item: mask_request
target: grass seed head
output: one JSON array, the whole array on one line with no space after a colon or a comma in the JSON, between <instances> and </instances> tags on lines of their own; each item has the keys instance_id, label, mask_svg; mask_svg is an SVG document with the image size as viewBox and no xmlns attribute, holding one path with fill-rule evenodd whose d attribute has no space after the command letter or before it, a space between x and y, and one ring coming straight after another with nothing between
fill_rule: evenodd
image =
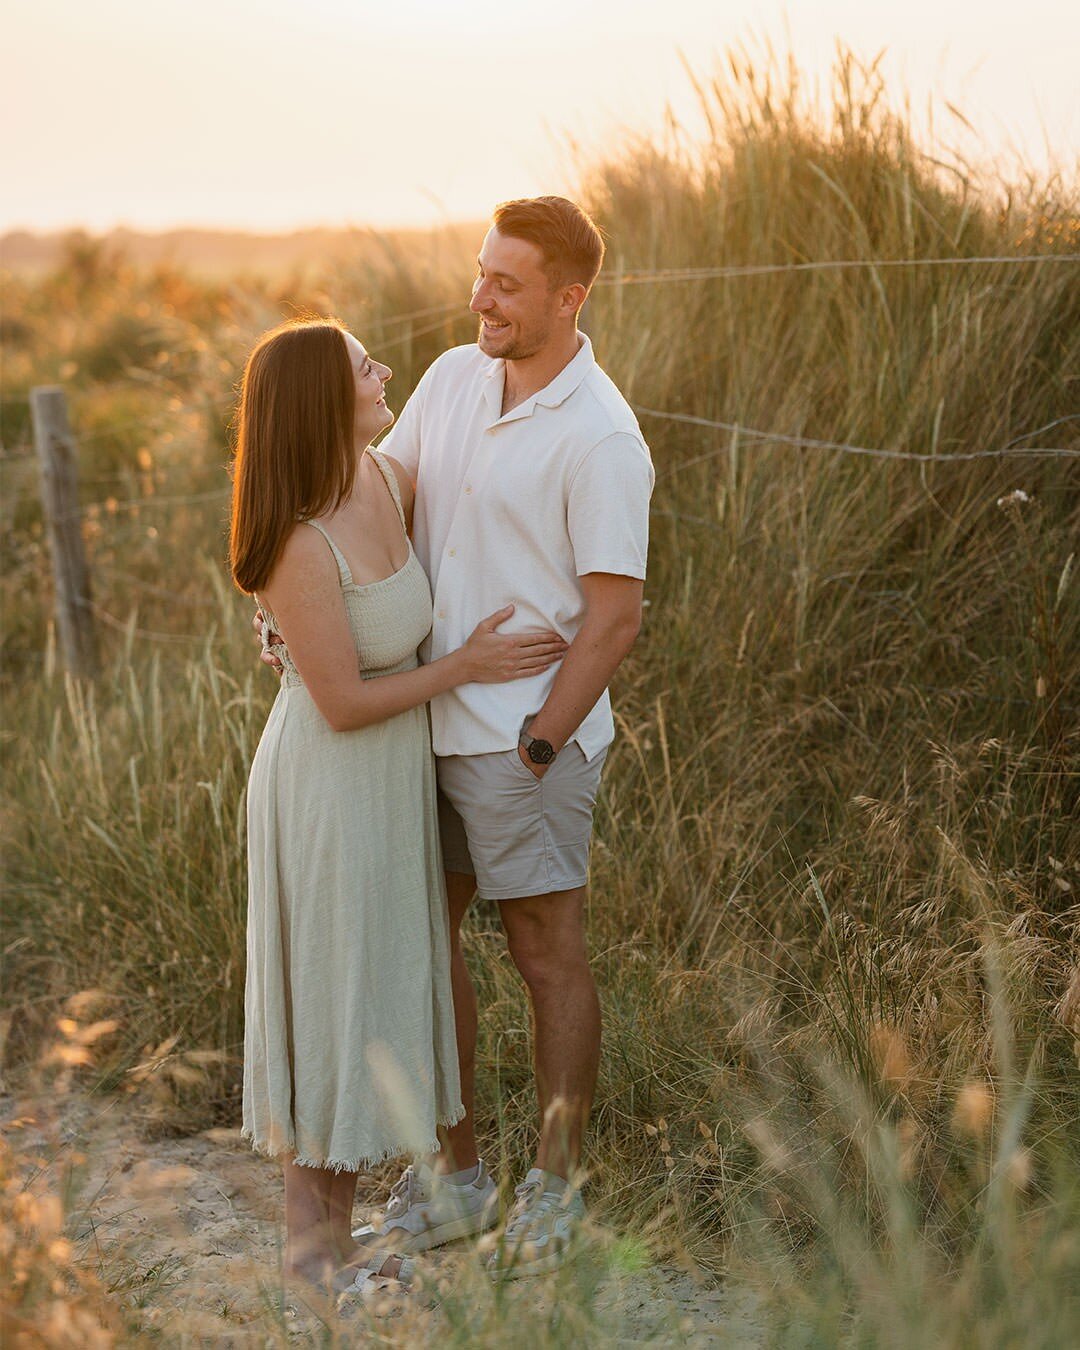
<instances>
[{"instance_id":1,"label":"grass seed head","mask_svg":"<svg viewBox=\"0 0 1080 1350\"><path fill-rule=\"evenodd\" d=\"M1031 1151L1024 1147L1017 1147L1006 1162L1004 1170L1005 1176L1011 1186L1018 1191L1027 1191L1031 1183L1034 1169Z\"/></svg>"},{"instance_id":2,"label":"grass seed head","mask_svg":"<svg viewBox=\"0 0 1080 1350\"><path fill-rule=\"evenodd\" d=\"M956 1130L974 1139L981 1139L989 1132L994 1116L994 1095L989 1085L984 1081L971 1081L964 1084L958 1092L952 1116L953 1125Z\"/></svg>"},{"instance_id":3,"label":"grass seed head","mask_svg":"<svg viewBox=\"0 0 1080 1350\"><path fill-rule=\"evenodd\" d=\"M873 1025L870 1036L870 1050L878 1074L883 1083L896 1090L901 1090L906 1086L912 1076L912 1064L906 1040L899 1028L883 1023Z\"/></svg>"}]
</instances>

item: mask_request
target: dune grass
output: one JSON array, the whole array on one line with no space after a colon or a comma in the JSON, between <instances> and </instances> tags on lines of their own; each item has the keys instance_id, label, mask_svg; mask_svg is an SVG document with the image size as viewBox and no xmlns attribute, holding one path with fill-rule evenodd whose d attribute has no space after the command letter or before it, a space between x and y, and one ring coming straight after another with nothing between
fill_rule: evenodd
<instances>
[{"instance_id":1,"label":"dune grass","mask_svg":"<svg viewBox=\"0 0 1080 1350\"><path fill-rule=\"evenodd\" d=\"M778 1345L1064 1345L1077 1335L1080 1260L1078 1052L1080 1048L1077 534L1080 464L1065 458L954 459L1010 445L1079 448L1080 286L1062 255L1080 252L1075 186L986 182L938 147L916 147L873 72L842 59L830 108L809 106L792 71L757 72L736 60L699 88L712 134L632 145L584 169L581 193L610 234L609 260L586 320L603 365L638 407L725 422L722 430L640 415L657 467L645 629L614 690L619 726L598 810L589 928L605 1014L605 1056L588 1160L593 1208L654 1257L751 1277L766 1290L769 1334ZM336 312L394 367L397 406L439 349L473 337L465 307L471 257L444 239L425 252L375 251L318 282L201 284L167 269L143 273L82 243L50 278L7 290L3 443L25 441L28 387L59 378L69 389L82 446L87 537L108 662L94 690L65 681L48 638L48 567L28 463L3 462L5 989L9 1075L36 1061L69 994L95 988L118 1027L95 1044L93 1081L117 1087L151 1064L159 1122L181 1129L236 1122L244 955L243 787L273 682L254 662L246 602L229 590L222 568L228 425L234 383L248 344L285 311ZM525 1168L533 1137L527 1010L492 908L477 907L468 940L482 1005L478 1118L488 1156L512 1176ZM857 261L858 267L647 281L658 270ZM499 1311L472 1325L464 1307L451 1344L499 1344ZM921 464L792 443L769 434L934 456ZM889 260L1046 258L1046 262L887 267Z\"/></svg>"}]
</instances>

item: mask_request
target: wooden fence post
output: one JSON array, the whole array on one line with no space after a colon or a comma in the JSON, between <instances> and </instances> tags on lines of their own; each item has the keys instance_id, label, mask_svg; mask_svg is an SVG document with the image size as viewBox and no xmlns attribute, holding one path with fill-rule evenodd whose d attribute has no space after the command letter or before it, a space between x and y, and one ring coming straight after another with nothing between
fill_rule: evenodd
<instances>
[{"instance_id":1,"label":"wooden fence post","mask_svg":"<svg viewBox=\"0 0 1080 1350\"><path fill-rule=\"evenodd\" d=\"M35 447L41 468L41 494L50 544L55 590L55 610L58 635L64 663L73 676L91 678L97 673L97 653L90 601L89 575L83 545L77 489L77 465L76 444L72 434L64 389L58 386L41 386L31 389L30 401Z\"/></svg>"}]
</instances>

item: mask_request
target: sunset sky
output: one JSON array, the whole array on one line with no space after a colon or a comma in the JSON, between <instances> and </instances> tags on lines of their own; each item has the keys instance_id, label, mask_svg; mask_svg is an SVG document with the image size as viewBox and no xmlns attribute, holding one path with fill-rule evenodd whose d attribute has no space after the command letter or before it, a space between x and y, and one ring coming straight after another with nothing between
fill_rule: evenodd
<instances>
[{"instance_id":1,"label":"sunset sky","mask_svg":"<svg viewBox=\"0 0 1080 1350\"><path fill-rule=\"evenodd\" d=\"M1075 57L1080 47L1080 6L1059 0L725 0L336 0L187 0L183 4L122 0L4 0L0 109L5 133L0 158L0 228L225 226L269 230L319 224L424 225L483 216L498 198L573 187L570 137L587 151L615 143L621 129L657 131L667 104L693 126L696 103L679 52L697 73L708 74L726 46L791 48L807 79L822 81L839 39L864 56L888 48L886 68L898 94L906 88L920 123L932 92L940 97L935 120L952 142L964 134L944 109L944 98L958 104L979 129L983 155L1044 167L1053 160L1075 165L1080 139Z\"/></svg>"}]
</instances>

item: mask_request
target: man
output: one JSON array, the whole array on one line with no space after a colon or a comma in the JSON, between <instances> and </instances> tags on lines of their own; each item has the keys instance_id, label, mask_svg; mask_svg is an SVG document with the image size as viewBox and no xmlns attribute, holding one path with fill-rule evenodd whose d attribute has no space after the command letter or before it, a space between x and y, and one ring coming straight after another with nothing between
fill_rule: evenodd
<instances>
[{"instance_id":1,"label":"man","mask_svg":"<svg viewBox=\"0 0 1080 1350\"><path fill-rule=\"evenodd\" d=\"M496 685L466 685L433 701L431 713L452 946L452 976L465 1120L445 1133L441 1154L407 1169L379 1220L354 1235L413 1252L489 1228L495 1221L495 1187L478 1156L473 1115L478 1005L460 945L461 922L475 894L497 901L511 956L530 993L541 1130L536 1164L520 1187L492 1267L518 1276L558 1266L584 1210L574 1179L594 1092L600 1047L600 1009L586 954L584 907L592 813L603 762L614 731L607 685L636 638L640 623L653 466L632 410L597 364L576 320L602 262L604 242L589 216L567 199L543 196L499 205L480 252L470 308L480 318L477 344L448 351L429 368L380 448L415 480L414 547L432 582L435 621L422 656L433 660L461 644L481 617L513 601L512 627L558 629L571 643L562 663L539 677Z\"/></svg>"}]
</instances>

